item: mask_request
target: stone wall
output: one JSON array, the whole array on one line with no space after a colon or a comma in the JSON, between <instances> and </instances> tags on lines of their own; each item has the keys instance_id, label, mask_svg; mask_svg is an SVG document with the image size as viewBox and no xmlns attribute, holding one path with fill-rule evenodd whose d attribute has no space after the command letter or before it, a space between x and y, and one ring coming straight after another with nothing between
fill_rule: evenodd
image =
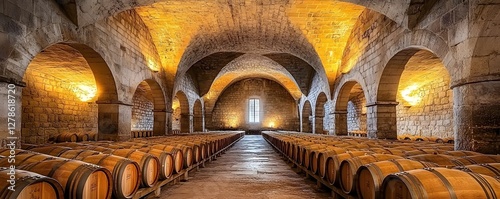
<instances>
[{"instance_id":1,"label":"stone wall","mask_svg":"<svg viewBox=\"0 0 500 199\"><path fill-rule=\"evenodd\" d=\"M180 130L181 128L181 122L180 124L181 118L181 111L179 99L176 97L174 97L172 104L173 111L172 116L172 130Z\"/></svg>"},{"instance_id":2,"label":"stone wall","mask_svg":"<svg viewBox=\"0 0 500 199\"><path fill-rule=\"evenodd\" d=\"M217 129L227 129L231 128L238 129L265 129L272 128L288 130L298 130L298 114L294 99L281 85L273 81L265 79L246 79L235 83L226 89L220 97L216 104L212 113L212 126ZM249 124L247 114L248 100L253 97L260 99L261 107L261 120L260 124L252 125Z\"/></svg>"},{"instance_id":3,"label":"stone wall","mask_svg":"<svg viewBox=\"0 0 500 199\"><path fill-rule=\"evenodd\" d=\"M154 105L152 100L151 99L151 94L144 91L145 90L137 89L136 93L134 94L133 101L132 115L131 130L153 130L154 119L154 115L153 111Z\"/></svg>"},{"instance_id":4,"label":"stone wall","mask_svg":"<svg viewBox=\"0 0 500 199\"><path fill-rule=\"evenodd\" d=\"M419 88L418 92L420 92L422 97L421 101L416 105L409 107L409 104L398 94L398 100L399 104L397 107L397 123L398 135L405 134L424 136L449 137L453 137L453 93L451 89L449 89L449 78L440 78Z\"/></svg>"},{"instance_id":5,"label":"stone wall","mask_svg":"<svg viewBox=\"0 0 500 199\"><path fill-rule=\"evenodd\" d=\"M367 130L366 121L367 123L366 112L366 101L363 95L359 95L352 97L348 103L347 112L347 122L348 132L357 131L365 131Z\"/></svg>"},{"instance_id":6,"label":"stone wall","mask_svg":"<svg viewBox=\"0 0 500 199\"><path fill-rule=\"evenodd\" d=\"M62 81L52 76L34 71L28 70L24 79L27 85L22 92L22 141L26 143L39 144L46 143L62 133L70 133L97 132L97 105L93 102L83 102L77 98L73 90L73 86L68 82Z\"/></svg>"}]
</instances>

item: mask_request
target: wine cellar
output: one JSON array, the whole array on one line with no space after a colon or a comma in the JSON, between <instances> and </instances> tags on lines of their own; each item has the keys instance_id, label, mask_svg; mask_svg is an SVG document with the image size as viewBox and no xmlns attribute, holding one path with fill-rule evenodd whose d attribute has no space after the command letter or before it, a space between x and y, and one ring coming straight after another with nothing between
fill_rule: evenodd
<instances>
[{"instance_id":1,"label":"wine cellar","mask_svg":"<svg viewBox=\"0 0 500 199\"><path fill-rule=\"evenodd\" d=\"M265 199L269 198L434 199L500 198L500 45L500 2L493 0L136 0L0 0L0 193L0 199L101 199L234 198Z\"/></svg>"}]
</instances>

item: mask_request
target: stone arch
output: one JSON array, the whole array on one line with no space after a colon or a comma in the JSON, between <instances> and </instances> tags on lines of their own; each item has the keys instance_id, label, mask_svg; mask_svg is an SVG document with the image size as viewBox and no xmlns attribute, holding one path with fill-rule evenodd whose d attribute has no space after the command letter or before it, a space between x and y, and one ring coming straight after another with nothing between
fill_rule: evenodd
<instances>
[{"instance_id":1,"label":"stone arch","mask_svg":"<svg viewBox=\"0 0 500 199\"><path fill-rule=\"evenodd\" d=\"M336 135L347 135L351 129L351 131L356 130L361 131L366 130L366 111L365 104L366 106L365 90L360 83L354 80L351 80L344 83L338 93L335 105L335 131ZM352 128L353 125L358 127Z\"/></svg>"},{"instance_id":2,"label":"stone arch","mask_svg":"<svg viewBox=\"0 0 500 199\"><path fill-rule=\"evenodd\" d=\"M129 137L128 133L120 134L119 127L119 123L118 98L115 81L111 71L101 55L85 44L60 42L49 46L34 56L23 74L26 79L29 75L36 73L38 77L45 76L47 79L37 84L41 85L45 85L44 88L38 88L30 92L28 88L25 93L28 92L42 94L40 91L47 89L47 96L38 96L45 99L39 105L44 107L35 107L29 108L34 102L30 105L27 104L26 110L33 110L33 113L25 113L25 119L28 118L25 131L31 131L27 127L34 124L28 122L31 114L35 117L40 118L47 118L44 125L46 129L39 129L50 133L40 133L46 137L39 139L47 142L48 136L52 136L69 131L85 133L97 133L99 139L110 139L114 140ZM69 93L73 93L78 99L70 97L61 97L62 95L71 96ZM70 124L72 122L76 122L76 124L65 127L60 125ZM82 101L89 104L82 105L77 101ZM34 110L44 114L43 115L34 116L38 112ZM65 105L68 100L74 100L73 102ZM98 125L95 127L88 123L94 123ZM27 96L25 100L34 100ZM30 79L31 82L36 82L35 79ZM51 102L56 104L51 106ZM92 118L97 118L94 122ZM41 112L39 110L47 109ZM52 115L56 113L60 115Z\"/></svg>"},{"instance_id":3,"label":"stone arch","mask_svg":"<svg viewBox=\"0 0 500 199\"><path fill-rule=\"evenodd\" d=\"M418 104L420 100L429 98L427 96L433 96L435 86L430 86L428 82L440 80L434 84L445 82L444 89L449 88L450 75L448 69L434 52L423 48L412 47L402 50L397 53L387 62L379 82L377 93L376 102L369 105L375 113L373 118L377 129L370 134L370 137L386 138L395 139L399 131L403 130L398 125L398 112L404 113L410 113L404 115L411 116L409 108ZM437 105L441 105L441 101L446 100L445 106L449 106L450 97L452 96L452 92L445 91L443 100L437 99ZM408 128L407 133L421 135L423 132L412 132L419 128ZM406 73L404 81L402 77L405 69L409 69L411 73ZM398 100L399 96L405 97L405 102ZM432 128L425 130L427 133L436 129ZM449 114L445 116L451 118L454 116ZM439 69L436 73L431 71ZM424 136L436 136L431 134ZM432 109L432 106L425 109ZM430 112L421 112L425 114ZM440 136L444 133L438 133ZM401 88L403 84L405 88ZM422 121L414 121L418 123ZM450 131L448 127L446 131Z\"/></svg>"},{"instance_id":4,"label":"stone arch","mask_svg":"<svg viewBox=\"0 0 500 199\"><path fill-rule=\"evenodd\" d=\"M82 10L81 17L79 17L79 25L84 26L116 14L123 11L140 7L150 6L156 3L166 2L168 0L156 0L152 1L144 0L139 1L133 0L129 0L124 2L107 4L99 4L95 5L95 2L91 1L87 2L86 4L78 5L80 10ZM356 0L340 0L344 2L362 6L376 11L381 13L385 15L400 25L403 22L405 15L404 15L409 3L408 1L398 0L394 2L371 0L366 0L362 1ZM106 10L110 12L102 12L102 10ZM91 4L93 5L86 5Z\"/></svg>"},{"instance_id":5,"label":"stone arch","mask_svg":"<svg viewBox=\"0 0 500 199\"><path fill-rule=\"evenodd\" d=\"M301 132L308 133L312 133L312 127L311 120L310 116L312 116L312 112L311 103L308 101L310 100L306 100L303 105L302 110L302 119Z\"/></svg>"},{"instance_id":6,"label":"stone arch","mask_svg":"<svg viewBox=\"0 0 500 199\"><path fill-rule=\"evenodd\" d=\"M188 99L186 95L183 91L178 91L175 96L175 99L177 99L179 104L178 103L178 107L172 107L175 113L178 108L179 112L178 118L173 118L179 120L179 129L182 133L186 133L190 132L191 115L190 114L189 107L189 103Z\"/></svg>"},{"instance_id":7,"label":"stone arch","mask_svg":"<svg viewBox=\"0 0 500 199\"><path fill-rule=\"evenodd\" d=\"M139 90L146 90L146 95L150 95L149 100L153 105L149 111L151 111L150 115L153 116L153 125L152 129L144 129L147 130L153 130L153 134L159 136L166 134L166 124L167 120L166 111L166 101L164 93L160 85L153 79L146 79L140 83L136 87L136 91L134 94L133 103L135 109L136 107L136 103L139 103L135 99L136 95Z\"/></svg>"},{"instance_id":8,"label":"stone arch","mask_svg":"<svg viewBox=\"0 0 500 199\"><path fill-rule=\"evenodd\" d=\"M203 113L203 109L202 104L200 99L197 99L194 104L193 111L193 131L196 132L203 132L204 130Z\"/></svg>"},{"instance_id":9,"label":"stone arch","mask_svg":"<svg viewBox=\"0 0 500 199\"><path fill-rule=\"evenodd\" d=\"M324 106L328 99L326 94L323 92L321 92L318 96L315 104L315 133L317 134L328 134L326 133L325 133L324 128L323 122L325 115L325 110Z\"/></svg>"}]
</instances>

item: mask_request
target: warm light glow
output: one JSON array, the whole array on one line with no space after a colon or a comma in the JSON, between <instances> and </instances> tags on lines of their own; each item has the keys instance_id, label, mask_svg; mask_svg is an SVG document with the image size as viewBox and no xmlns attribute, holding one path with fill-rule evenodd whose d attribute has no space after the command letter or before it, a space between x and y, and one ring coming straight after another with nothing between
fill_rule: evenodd
<instances>
[{"instance_id":1,"label":"warm light glow","mask_svg":"<svg viewBox=\"0 0 500 199\"><path fill-rule=\"evenodd\" d=\"M227 123L227 124L230 128L234 128L238 126L239 121L238 118L234 117L232 117Z\"/></svg>"},{"instance_id":2,"label":"warm light glow","mask_svg":"<svg viewBox=\"0 0 500 199\"><path fill-rule=\"evenodd\" d=\"M275 122L271 121L273 122L269 122L268 126L271 128L274 128L275 126Z\"/></svg>"},{"instance_id":3,"label":"warm light glow","mask_svg":"<svg viewBox=\"0 0 500 199\"><path fill-rule=\"evenodd\" d=\"M159 71L159 69L156 63L151 59L149 59L148 62L148 66L152 71L157 72Z\"/></svg>"},{"instance_id":4,"label":"warm light glow","mask_svg":"<svg viewBox=\"0 0 500 199\"><path fill-rule=\"evenodd\" d=\"M415 84L414 84L410 86L401 91L402 98L412 106L414 106L418 104L422 99L423 95L419 89L420 88L419 85Z\"/></svg>"},{"instance_id":5,"label":"warm light glow","mask_svg":"<svg viewBox=\"0 0 500 199\"><path fill-rule=\"evenodd\" d=\"M72 90L79 99L84 102L89 101L95 97L97 92L97 90L96 86L87 85L81 84L77 84L79 85L72 85Z\"/></svg>"}]
</instances>

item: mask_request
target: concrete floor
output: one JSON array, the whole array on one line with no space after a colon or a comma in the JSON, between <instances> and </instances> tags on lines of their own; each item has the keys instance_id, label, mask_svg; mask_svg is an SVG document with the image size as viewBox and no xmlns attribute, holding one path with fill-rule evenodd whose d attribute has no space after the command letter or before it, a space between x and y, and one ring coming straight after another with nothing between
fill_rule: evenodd
<instances>
[{"instance_id":1,"label":"concrete floor","mask_svg":"<svg viewBox=\"0 0 500 199\"><path fill-rule=\"evenodd\" d=\"M163 187L161 194L160 199L181 199L192 198L215 199L286 199L309 198L327 198L331 197L330 193L325 190L316 190L316 186L315 181L306 178L302 175L296 174L260 135L247 135L215 161L206 164L206 168L202 168L199 172L191 172L189 180L170 187Z\"/></svg>"}]
</instances>

